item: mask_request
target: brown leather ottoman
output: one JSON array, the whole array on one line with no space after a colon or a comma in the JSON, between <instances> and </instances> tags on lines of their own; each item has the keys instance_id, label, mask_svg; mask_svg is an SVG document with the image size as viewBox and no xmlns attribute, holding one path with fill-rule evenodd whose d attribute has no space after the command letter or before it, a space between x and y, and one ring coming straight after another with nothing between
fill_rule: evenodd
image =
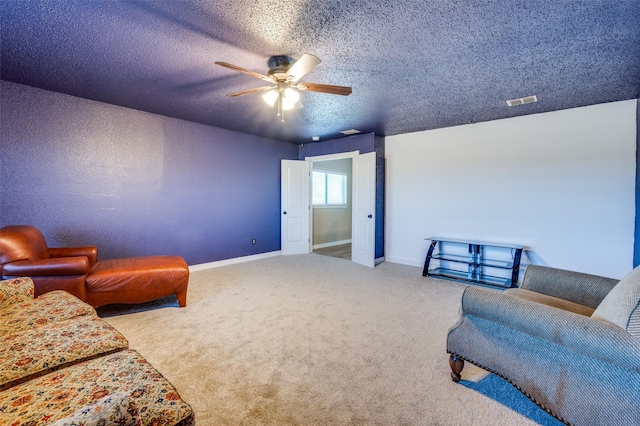
<instances>
[{"instance_id":1,"label":"brown leather ottoman","mask_svg":"<svg viewBox=\"0 0 640 426\"><path fill-rule=\"evenodd\" d=\"M91 270L86 280L86 302L95 307L116 303L130 304L147 302L175 294L180 307L186 306L186 300L189 275L189 269L184 259L179 256L149 256L98 261Z\"/></svg>"}]
</instances>

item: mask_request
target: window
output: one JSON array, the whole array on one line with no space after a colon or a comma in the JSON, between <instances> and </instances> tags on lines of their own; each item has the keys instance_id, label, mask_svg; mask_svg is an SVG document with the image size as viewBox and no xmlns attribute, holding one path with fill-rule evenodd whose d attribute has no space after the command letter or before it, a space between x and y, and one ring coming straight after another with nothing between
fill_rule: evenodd
<instances>
[{"instance_id":1,"label":"window","mask_svg":"<svg viewBox=\"0 0 640 426\"><path fill-rule=\"evenodd\" d=\"M312 202L314 206L347 206L347 175L343 173L317 170L312 171Z\"/></svg>"}]
</instances>

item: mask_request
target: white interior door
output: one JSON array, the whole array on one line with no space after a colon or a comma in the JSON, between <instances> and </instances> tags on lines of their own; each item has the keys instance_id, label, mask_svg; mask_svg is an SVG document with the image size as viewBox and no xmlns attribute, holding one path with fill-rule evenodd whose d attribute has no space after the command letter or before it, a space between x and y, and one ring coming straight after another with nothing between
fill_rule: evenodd
<instances>
[{"instance_id":1,"label":"white interior door","mask_svg":"<svg viewBox=\"0 0 640 426\"><path fill-rule=\"evenodd\" d=\"M309 161L281 160L281 251L282 255L305 254L309 252L309 220L310 216L309 205Z\"/></svg>"},{"instance_id":2,"label":"white interior door","mask_svg":"<svg viewBox=\"0 0 640 426\"><path fill-rule=\"evenodd\" d=\"M352 175L353 179L352 188L352 261L370 267L375 267L375 206L376 192L375 188L376 170L376 154L373 152L354 157Z\"/></svg>"}]
</instances>

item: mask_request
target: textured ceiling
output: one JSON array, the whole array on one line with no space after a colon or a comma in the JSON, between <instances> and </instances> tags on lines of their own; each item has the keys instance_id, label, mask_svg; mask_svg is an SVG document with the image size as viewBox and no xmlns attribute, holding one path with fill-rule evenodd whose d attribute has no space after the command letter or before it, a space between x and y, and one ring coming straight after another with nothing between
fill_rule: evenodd
<instances>
[{"instance_id":1,"label":"textured ceiling","mask_svg":"<svg viewBox=\"0 0 640 426\"><path fill-rule=\"evenodd\" d=\"M634 98L640 95L640 1L636 0L400 0L347 1L305 0L147 1L1 0L1 79L95 100L296 143L309 142L313 134L325 139L340 137L339 131L353 128L385 136ZM289 55L296 59L304 53L316 54L323 62L300 81L349 86L354 90L349 97L307 92L302 93L303 108L287 112L283 124L256 93L231 99L226 94L264 85L262 81L213 64L222 60L266 75L270 55ZM540 102L509 108L504 100L536 94Z\"/></svg>"}]
</instances>

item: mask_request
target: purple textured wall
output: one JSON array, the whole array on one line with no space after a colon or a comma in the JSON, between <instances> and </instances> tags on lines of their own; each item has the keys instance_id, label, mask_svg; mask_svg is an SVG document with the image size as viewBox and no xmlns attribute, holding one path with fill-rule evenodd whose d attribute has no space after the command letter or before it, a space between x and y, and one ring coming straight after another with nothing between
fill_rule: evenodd
<instances>
[{"instance_id":1,"label":"purple textured wall","mask_svg":"<svg viewBox=\"0 0 640 426\"><path fill-rule=\"evenodd\" d=\"M50 246L97 245L100 259L163 254L182 255L190 265L272 251L280 249L280 160L298 158L298 147L292 144L235 132L0 81L2 120L0 128L0 225L31 224L42 230ZM256 245L251 244L252 237L258 241Z\"/></svg>"},{"instance_id":2,"label":"purple textured wall","mask_svg":"<svg viewBox=\"0 0 640 426\"><path fill-rule=\"evenodd\" d=\"M355 135L314 143L304 144L300 146L298 159L303 160L307 157L326 155L347 152L358 151L362 154L375 151L374 137L373 133Z\"/></svg>"}]
</instances>

